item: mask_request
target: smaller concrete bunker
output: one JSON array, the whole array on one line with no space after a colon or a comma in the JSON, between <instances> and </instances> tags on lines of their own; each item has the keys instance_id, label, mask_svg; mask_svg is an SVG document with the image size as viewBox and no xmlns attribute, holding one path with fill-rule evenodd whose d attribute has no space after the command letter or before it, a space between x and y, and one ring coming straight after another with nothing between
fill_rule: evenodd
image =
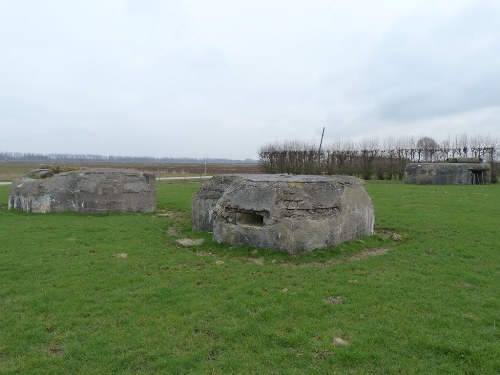
<instances>
[{"instance_id":1,"label":"smaller concrete bunker","mask_svg":"<svg viewBox=\"0 0 500 375\"><path fill-rule=\"evenodd\" d=\"M72 212L95 213L118 212L153 212L156 208L156 179L154 174L136 171L106 168L97 168L61 172L48 169L41 169L28 172L23 175L19 181L13 181L7 208L21 210L27 212Z\"/></svg>"},{"instance_id":2,"label":"smaller concrete bunker","mask_svg":"<svg viewBox=\"0 0 500 375\"><path fill-rule=\"evenodd\" d=\"M491 183L491 166L487 163L483 163L480 159L470 158L455 158L441 163L411 163L406 166L404 181L410 184L459 185L482 185Z\"/></svg>"},{"instance_id":3,"label":"smaller concrete bunker","mask_svg":"<svg viewBox=\"0 0 500 375\"><path fill-rule=\"evenodd\" d=\"M215 242L280 250L294 254L321 248L333 247L341 243L373 234L374 216L373 206L361 180L350 176L304 176L282 175L234 175L225 180L220 175L200 189L193 199L193 218L193 230L208 230L212 227Z\"/></svg>"}]
</instances>

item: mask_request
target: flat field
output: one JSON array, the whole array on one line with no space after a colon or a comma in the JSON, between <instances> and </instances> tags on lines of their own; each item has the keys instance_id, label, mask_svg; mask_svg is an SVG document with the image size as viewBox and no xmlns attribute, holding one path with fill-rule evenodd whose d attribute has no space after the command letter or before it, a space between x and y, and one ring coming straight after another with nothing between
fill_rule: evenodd
<instances>
[{"instance_id":1,"label":"flat field","mask_svg":"<svg viewBox=\"0 0 500 375\"><path fill-rule=\"evenodd\" d=\"M261 173L260 169L258 164L233 163L223 164L216 164L192 163L183 163L173 164L165 163L161 164L145 163L130 164L126 163L111 162L103 163L53 163L49 164L36 162L18 162L0 161L0 181L12 181L18 178L28 170L40 168L49 165L53 167L58 166L62 168L122 168L135 169L155 173L157 177L190 176L241 173Z\"/></svg>"},{"instance_id":2,"label":"flat field","mask_svg":"<svg viewBox=\"0 0 500 375\"><path fill-rule=\"evenodd\" d=\"M298 257L268 251L214 244L209 235L190 231L190 201L199 184L158 184L158 212L146 215L128 214L89 215L71 214L28 214L6 210L9 186L0 187L0 374L416 374L500 374L500 233L500 185L480 186L416 186L393 183L367 183L376 210L376 236ZM180 239L203 240L202 244L180 245Z\"/></svg>"}]
</instances>

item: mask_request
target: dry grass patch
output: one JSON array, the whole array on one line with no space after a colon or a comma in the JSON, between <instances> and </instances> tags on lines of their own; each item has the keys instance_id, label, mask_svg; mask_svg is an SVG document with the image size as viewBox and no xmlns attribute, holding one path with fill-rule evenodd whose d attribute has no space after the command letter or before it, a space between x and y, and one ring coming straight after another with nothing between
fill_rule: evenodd
<instances>
[{"instance_id":1,"label":"dry grass patch","mask_svg":"<svg viewBox=\"0 0 500 375\"><path fill-rule=\"evenodd\" d=\"M345 346L349 344L347 341L339 337L334 337L332 343L336 346Z\"/></svg>"},{"instance_id":2,"label":"dry grass patch","mask_svg":"<svg viewBox=\"0 0 500 375\"><path fill-rule=\"evenodd\" d=\"M204 240L202 239L193 239L186 238L182 239L176 240L178 241L176 242L183 246L189 247L190 246L199 246L203 244Z\"/></svg>"}]
</instances>

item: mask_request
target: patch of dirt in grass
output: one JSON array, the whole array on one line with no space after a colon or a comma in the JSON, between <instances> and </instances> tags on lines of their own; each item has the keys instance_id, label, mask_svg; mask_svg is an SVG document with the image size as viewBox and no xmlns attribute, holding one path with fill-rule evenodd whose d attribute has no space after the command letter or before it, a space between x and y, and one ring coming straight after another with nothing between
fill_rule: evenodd
<instances>
[{"instance_id":1,"label":"patch of dirt in grass","mask_svg":"<svg viewBox=\"0 0 500 375\"><path fill-rule=\"evenodd\" d=\"M172 227L168 227L167 232L168 234L172 236L176 236L178 233L176 228L171 226Z\"/></svg>"},{"instance_id":2,"label":"patch of dirt in grass","mask_svg":"<svg viewBox=\"0 0 500 375\"><path fill-rule=\"evenodd\" d=\"M378 235L383 238L389 238L397 242L401 241L404 239L404 235L389 229L381 228L383 229L377 229L375 232L376 235Z\"/></svg>"},{"instance_id":3,"label":"patch of dirt in grass","mask_svg":"<svg viewBox=\"0 0 500 375\"><path fill-rule=\"evenodd\" d=\"M46 331L49 333L53 333L55 330L55 326L51 325L47 325L49 326L46 326Z\"/></svg>"},{"instance_id":4,"label":"patch of dirt in grass","mask_svg":"<svg viewBox=\"0 0 500 375\"><path fill-rule=\"evenodd\" d=\"M332 353L329 351L325 350L321 350L314 353L314 358L317 360L325 360L331 357Z\"/></svg>"},{"instance_id":5,"label":"patch of dirt in grass","mask_svg":"<svg viewBox=\"0 0 500 375\"><path fill-rule=\"evenodd\" d=\"M375 256L383 255L389 252L389 249L385 248L374 248L372 249L367 249L363 251L360 253L348 258L348 261L362 260L368 257Z\"/></svg>"},{"instance_id":6,"label":"patch of dirt in grass","mask_svg":"<svg viewBox=\"0 0 500 375\"><path fill-rule=\"evenodd\" d=\"M197 251L196 254L200 256L216 256L216 254L211 252L203 251Z\"/></svg>"},{"instance_id":7,"label":"patch of dirt in grass","mask_svg":"<svg viewBox=\"0 0 500 375\"><path fill-rule=\"evenodd\" d=\"M66 238L66 241L71 242L75 242L76 240L76 238L74 237L73 237Z\"/></svg>"},{"instance_id":8,"label":"patch of dirt in grass","mask_svg":"<svg viewBox=\"0 0 500 375\"><path fill-rule=\"evenodd\" d=\"M349 344L347 341L339 337L334 337L332 343L333 345L338 346L345 346Z\"/></svg>"},{"instance_id":9,"label":"patch of dirt in grass","mask_svg":"<svg viewBox=\"0 0 500 375\"><path fill-rule=\"evenodd\" d=\"M180 239L176 242L183 246L200 246L205 241L202 239L195 239L183 238L185 239Z\"/></svg>"},{"instance_id":10,"label":"patch of dirt in grass","mask_svg":"<svg viewBox=\"0 0 500 375\"><path fill-rule=\"evenodd\" d=\"M218 356L218 352L215 350L211 350L208 355L206 360L213 361L217 360Z\"/></svg>"},{"instance_id":11,"label":"patch of dirt in grass","mask_svg":"<svg viewBox=\"0 0 500 375\"><path fill-rule=\"evenodd\" d=\"M343 297L338 296L336 297L328 297L324 299L324 301L333 304L339 304L343 303L344 299Z\"/></svg>"},{"instance_id":12,"label":"patch of dirt in grass","mask_svg":"<svg viewBox=\"0 0 500 375\"><path fill-rule=\"evenodd\" d=\"M320 261L310 262L295 265L288 263L280 263L286 266L308 267L323 267L336 265L341 263L340 261L336 261L330 260L332 261L318 262Z\"/></svg>"},{"instance_id":13,"label":"patch of dirt in grass","mask_svg":"<svg viewBox=\"0 0 500 375\"><path fill-rule=\"evenodd\" d=\"M461 288L468 289L472 288L475 286L472 284L466 283L462 283L457 286Z\"/></svg>"},{"instance_id":14,"label":"patch of dirt in grass","mask_svg":"<svg viewBox=\"0 0 500 375\"><path fill-rule=\"evenodd\" d=\"M120 259L124 259L128 257L128 254L126 253L118 253L114 254L114 257Z\"/></svg>"},{"instance_id":15,"label":"patch of dirt in grass","mask_svg":"<svg viewBox=\"0 0 500 375\"><path fill-rule=\"evenodd\" d=\"M264 258L247 258L245 259L247 263L258 265L263 265L265 261Z\"/></svg>"},{"instance_id":16,"label":"patch of dirt in grass","mask_svg":"<svg viewBox=\"0 0 500 375\"><path fill-rule=\"evenodd\" d=\"M49 348L49 353L54 356L63 355L63 353L64 353L62 348L54 346L53 346Z\"/></svg>"},{"instance_id":17,"label":"patch of dirt in grass","mask_svg":"<svg viewBox=\"0 0 500 375\"><path fill-rule=\"evenodd\" d=\"M169 211L157 211L156 216L159 217L165 217L172 218L177 216L175 212Z\"/></svg>"},{"instance_id":18,"label":"patch of dirt in grass","mask_svg":"<svg viewBox=\"0 0 500 375\"><path fill-rule=\"evenodd\" d=\"M194 330L194 334L204 336L210 339L211 341L217 339L217 337L215 333L211 330L202 328L195 328Z\"/></svg>"}]
</instances>

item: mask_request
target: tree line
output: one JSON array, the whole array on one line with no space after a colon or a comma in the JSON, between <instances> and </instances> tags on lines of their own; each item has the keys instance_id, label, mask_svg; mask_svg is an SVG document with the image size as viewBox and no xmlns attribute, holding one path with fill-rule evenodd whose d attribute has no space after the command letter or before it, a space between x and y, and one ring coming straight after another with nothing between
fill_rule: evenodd
<instances>
[{"instance_id":1,"label":"tree line","mask_svg":"<svg viewBox=\"0 0 500 375\"><path fill-rule=\"evenodd\" d=\"M0 161L30 161L50 163L62 163L66 162L71 163L141 163L175 164L196 163L218 164L243 163L255 163L255 160L234 160L218 158L205 158L201 159L182 157L183 158L169 157L128 156L97 155L91 154L66 154L58 153L46 154L34 153L12 152L0 152Z\"/></svg>"},{"instance_id":2,"label":"tree line","mask_svg":"<svg viewBox=\"0 0 500 375\"><path fill-rule=\"evenodd\" d=\"M463 135L439 141L429 137L416 138L411 136L396 138L391 137L381 141L377 139L366 139L359 142L348 141L339 141L333 144L320 148L313 143L298 141L286 141L282 143L275 143L264 146L259 150L259 163L264 173L319 174L330 174L353 175L364 179L399 180L403 178L406 164L413 162L444 162L457 158L477 158L492 164L492 178L494 182L499 168L498 161L500 157L499 139L493 138L488 135L478 135L471 137Z\"/></svg>"}]
</instances>

